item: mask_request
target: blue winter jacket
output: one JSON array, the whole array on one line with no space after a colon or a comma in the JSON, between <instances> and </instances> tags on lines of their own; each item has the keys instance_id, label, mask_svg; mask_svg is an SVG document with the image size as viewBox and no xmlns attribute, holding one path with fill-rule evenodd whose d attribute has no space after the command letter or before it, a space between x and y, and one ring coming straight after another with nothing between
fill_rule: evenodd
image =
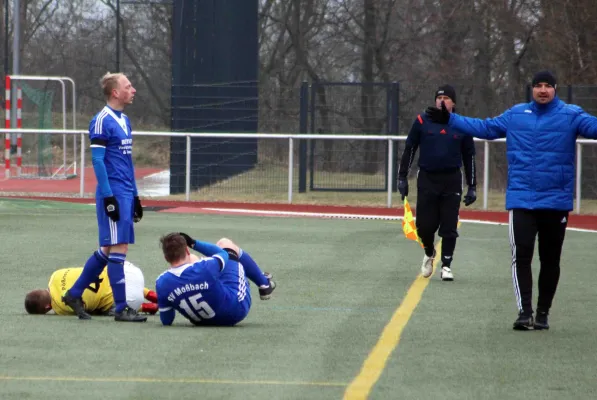
<instances>
[{"instance_id":1,"label":"blue winter jacket","mask_svg":"<svg viewBox=\"0 0 597 400\"><path fill-rule=\"evenodd\" d=\"M452 113L448 125L461 132L479 138L491 140L506 137L508 168L508 182L506 194L506 209L545 209L569 211L573 209L574 184L575 180L575 143L578 135L593 139L597 139L597 117L592 116L576 105L567 104L556 97L549 103L544 105L533 102L516 105L497 117L483 120L465 117Z\"/></svg>"}]
</instances>

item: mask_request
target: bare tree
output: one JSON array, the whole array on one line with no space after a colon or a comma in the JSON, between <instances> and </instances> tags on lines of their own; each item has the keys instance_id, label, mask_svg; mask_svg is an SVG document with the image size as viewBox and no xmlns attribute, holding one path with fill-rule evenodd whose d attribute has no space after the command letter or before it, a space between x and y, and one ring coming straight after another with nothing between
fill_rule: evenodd
<instances>
[{"instance_id":1,"label":"bare tree","mask_svg":"<svg viewBox=\"0 0 597 400\"><path fill-rule=\"evenodd\" d=\"M537 69L552 68L558 75L560 84L593 84L597 79L597 45L591 39L597 32L597 10L591 0L448 0L259 0L259 130L265 132L294 132L298 130L300 83L307 80L315 91L314 130L329 133L381 133L386 126L385 92L376 85L400 82L399 121L403 135L416 116L429 104L436 85L451 82L457 87L459 112L480 117L493 116L517 102L524 101L526 84ZM115 22L114 2L107 0L21 0L21 72L25 74L66 75L77 81L78 110L89 118L103 102L97 79L115 65ZM133 79L138 89L138 100L128 113L143 124L169 125L170 115L172 32L172 7L164 4L122 6L121 22L122 67ZM383 166L384 150L375 143L354 143L340 152L330 142L319 145L319 160L326 169L350 170L358 161L361 171L376 172ZM354 83L363 85L332 87L320 84L328 81ZM271 148L277 159L285 158L285 145ZM349 151L357 156L341 158L340 153ZM495 159L495 165L505 165L505 160ZM589 109L597 105L582 99Z\"/></svg>"},{"instance_id":2,"label":"bare tree","mask_svg":"<svg viewBox=\"0 0 597 400\"><path fill-rule=\"evenodd\" d=\"M165 12L167 8L158 4L152 5L150 4L139 10L126 14L126 18L121 17L119 22L122 27L122 49L133 65L135 70L144 83L157 107L152 107L166 126L170 119L170 112L163 95L159 91L157 85L160 81L164 81L163 77L164 72L169 75L170 70L152 74L150 68L160 64L158 61L170 58L171 51L168 45L172 36L172 17ZM100 0L115 13L116 9L112 1L108 0Z\"/></svg>"}]
</instances>

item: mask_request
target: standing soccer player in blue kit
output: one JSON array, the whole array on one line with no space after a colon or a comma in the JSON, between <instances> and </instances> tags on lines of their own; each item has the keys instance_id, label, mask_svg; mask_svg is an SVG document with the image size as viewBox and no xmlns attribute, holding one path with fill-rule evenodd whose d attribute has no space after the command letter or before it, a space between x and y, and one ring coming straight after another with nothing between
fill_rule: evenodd
<instances>
[{"instance_id":1,"label":"standing soccer player in blue kit","mask_svg":"<svg viewBox=\"0 0 597 400\"><path fill-rule=\"evenodd\" d=\"M107 263L108 276L113 292L116 321L145 322L147 317L138 314L134 308L129 307L126 301L124 266L128 245L134 243L134 223L142 219L143 211L138 195L132 158L132 132L129 119L123 112L126 105L132 104L136 91L127 77L121 73L107 73L100 81L107 104L91 121L89 129L93 167L98 184L95 196L100 248L93 253L86 263L80 276L71 288L66 291L62 299L64 303L71 307L80 319L92 318L84 309L82 294L87 287L97 279Z\"/></svg>"},{"instance_id":2,"label":"standing soccer player in blue kit","mask_svg":"<svg viewBox=\"0 0 597 400\"><path fill-rule=\"evenodd\" d=\"M175 309L195 325L233 326L243 320L248 314L251 304L251 296L247 278L259 287L260 299L265 300L269 299L276 285L269 273L263 273L250 255L228 239L224 238L214 244L196 240L183 233L171 233L162 237L160 241L165 260L170 264L170 268L158 277L156 283L156 290L161 321L163 325L171 325L175 319ZM201 259L190 253L188 246L208 257Z\"/></svg>"}]
</instances>

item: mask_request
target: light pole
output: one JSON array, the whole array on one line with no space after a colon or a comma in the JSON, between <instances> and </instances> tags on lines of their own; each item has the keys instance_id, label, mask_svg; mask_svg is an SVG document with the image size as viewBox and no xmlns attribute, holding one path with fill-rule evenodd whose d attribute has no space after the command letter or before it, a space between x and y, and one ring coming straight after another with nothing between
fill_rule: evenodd
<instances>
[{"instance_id":1,"label":"light pole","mask_svg":"<svg viewBox=\"0 0 597 400\"><path fill-rule=\"evenodd\" d=\"M9 0L4 0L4 21L5 25L4 50L5 54L4 55L4 70L5 76L9 74L9 53L8 49L9 39L8 41L9 33Z\"/></svg>"},{"instance_id":2,"label":"light pole","mask_svg":"<svg viewBox=\"0 0 597 400\"><path fill-rule=\"evenodd\" d=\"M13 50L12 75L16 75L20 74L20 15L20 0L13 0ZM17 128L17 93L16 86L13 85L15 90L11 90L11 128ZM17 145L17 135L13 134L11 137L11 150L16 149Z\"/></svg>"},{"instance_id":3,"label":"light pole","mask_svg":"<svg viewBox=\"0 0 597 400\"><path fill-rule=\"evenodd\" d=\"M116 71L114 72L120 72L120 22L120 0L116 0Z\"/></svg>"},{"instance_id":4,"label":"light pole","mask_svg":"<svg viewBox=\"0 0 597 400\"><path fill-rule=\"evenodd\" d=\"M17 76L20 72L19 70L20 46L20 0L13 0L13 57L12 74Z\"/></svg>"}]
</instances>

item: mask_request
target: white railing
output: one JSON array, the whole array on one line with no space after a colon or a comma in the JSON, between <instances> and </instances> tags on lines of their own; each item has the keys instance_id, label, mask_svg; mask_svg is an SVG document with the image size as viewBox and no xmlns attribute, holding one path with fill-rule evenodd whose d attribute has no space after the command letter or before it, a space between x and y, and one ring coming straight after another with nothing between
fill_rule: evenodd
<instances>
[{"instance_id":1,"label":"white railing","mask_svg":"<svg viewBox=\"0 0 597 400\"><path fill-rule=\"evenodd\" d=\"M357 135L347 134L343 135L329 134L271 134L249 133L245 134L235 133L204 132L200 133L184 132L153 131L134 131L133 136L182 137L186 137L185 199L189 202L191 189L190 181L191 171L191 144L192 138L218 138L273 139L288 140L288 203L292 203L293 195L294 153L294 140L306 139L333 140L371 140L388 142L388 157L387 208L392 207L393 194L392 189L393 184L392 180L394 160L394 142L407 140L405 136L369 135ZM35 134L80 135L80 160L81 164L80 191L80 196L84 198L84 191L85 139L88 134L87 130L31 129L0 129L0 133ZM596 140L578 139L576 149L577 166L576 173L576 186L575 213L580 213L581 202L582 156L582 145L597 144ZM491 141L475 139L475 141L484 143L483 209L488 209L489 177L489 155L491 142L505 142L505 138Z\"/></svg>"}]
</instances>

